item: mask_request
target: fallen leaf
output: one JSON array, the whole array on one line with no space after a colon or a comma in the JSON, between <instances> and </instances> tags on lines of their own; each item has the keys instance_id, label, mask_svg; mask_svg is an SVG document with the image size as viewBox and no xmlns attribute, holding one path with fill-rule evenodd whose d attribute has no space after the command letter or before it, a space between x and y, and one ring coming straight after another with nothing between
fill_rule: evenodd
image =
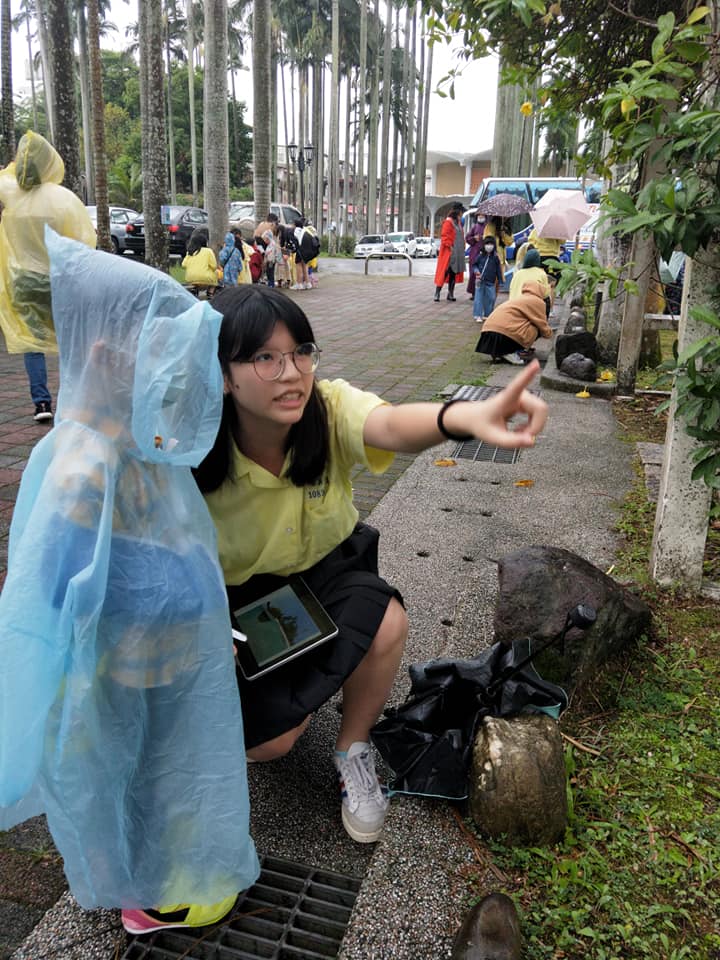
<instances>
[{"instance_id":1,"label":"fallen leaf","mask_svg":"<svg viewBox=\"0 0 720 960\"><path fill-rule=\"evenodd\" d=\"M434 465L440 467L449 467L457 465L455 460L450 458L442 458L434 461Z\"/></svg>"},{"instance_id":2,"label":"fallen leaf","mask_svg":"<svg viewBox=\"0 0 720 960\"><path fill-rule=\"evenodd\" d=\"M590 397L590 393L585 389L584 389L574 395L577 397L580 398L586 398Z\"/></svg>"},{"instance_id":3,"label":"fallen leaf","mask_svg":"<svg viewBox=\"0 0 720 960\"><path fill-rule=\"evenodd\" d=\"M533 486L535 481L531 479L524 479L520 480L514 481L514 486L521 487L529 487Z\"/></svg>"}]
</instances>

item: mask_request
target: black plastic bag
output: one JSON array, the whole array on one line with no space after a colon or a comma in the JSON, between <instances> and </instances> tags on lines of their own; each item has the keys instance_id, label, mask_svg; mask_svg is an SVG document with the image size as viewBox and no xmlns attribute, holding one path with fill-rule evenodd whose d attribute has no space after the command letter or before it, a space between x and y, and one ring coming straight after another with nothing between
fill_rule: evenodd
<instances>
[{"instance_id":1,"label":"black plastic bag","mask_svg":"<svg viewBox=\"0 0 720 960\"><path fill-rule=\"evenodd\" d=\"M558 686L543 680L532 666L527 650L521 651L519 642L510 647L498 642L471 660L440 659L410 666L411 691L406 701L398 708L386 708L384 716L371 731L372 741L395 776L391 786L393 791L462 800L468 795L468 773L477 724L485 716L509 716L523 712L545 712L557 718L567 705L566 693Z\"/></svg>"}]
</instances>

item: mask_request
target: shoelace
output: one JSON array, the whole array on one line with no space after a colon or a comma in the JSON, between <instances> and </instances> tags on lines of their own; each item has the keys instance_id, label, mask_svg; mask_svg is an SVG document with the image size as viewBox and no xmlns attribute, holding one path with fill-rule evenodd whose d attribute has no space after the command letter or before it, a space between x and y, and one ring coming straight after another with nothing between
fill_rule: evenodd
<instances>
[{"instance_id":1,"label":"shoelace","mask_svg":"<svg viewBox=\"0 0 720 960\"><path fill-rule=\"evenodd\" d=\"M382 800L382 794L377 779L372 774L366 765L369 759L367 752L342 760L341 771L349 801L355 808L361 804L378 798Z\"/></svg>"}]
</instances>

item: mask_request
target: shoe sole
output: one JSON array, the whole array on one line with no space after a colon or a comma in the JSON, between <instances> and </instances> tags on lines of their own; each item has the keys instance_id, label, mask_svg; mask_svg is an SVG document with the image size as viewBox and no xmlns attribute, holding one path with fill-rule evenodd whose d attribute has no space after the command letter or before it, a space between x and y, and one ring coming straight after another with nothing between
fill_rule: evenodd
<instances>
[{"instance_id":1,"label":"shoe sole","mask_svg":"<svg viewBox=\"0 0 720 960\"><path fill-rule=\"evenodd\" d=\"M137 926L130 922L123 920L122 925L125 931L130 935L137 936L148 935L162 930L181 929L199 929L196 927L190 927L188 924L180 922L176 923L161 923L151 926Z\"/></svg>"},{"instance_id":2,"label":"shoe sole","mask_svg":"<svg viewBox=\"0 0 720 960\"><path fill-rule=\"evenodd\" d=\"M378 841L382 833L383 826L372 832L368 833L361 833L355 828L349 820L344 806L342 806L342 821L344 828L349 836L355 841L359 843L373 843Z\"/></svg>"},{"instance_id":3,"label":"shoe sole","mask_svg":"<svg viewBox=\"0 0 720 960\"><path fill-rule=\"evenodd\" d=\"M53 415L50 413L44 413L42 414L38 414L34 415L33 419L37 422L44 422L52 419Z\"/></svg>"}]
</instances>

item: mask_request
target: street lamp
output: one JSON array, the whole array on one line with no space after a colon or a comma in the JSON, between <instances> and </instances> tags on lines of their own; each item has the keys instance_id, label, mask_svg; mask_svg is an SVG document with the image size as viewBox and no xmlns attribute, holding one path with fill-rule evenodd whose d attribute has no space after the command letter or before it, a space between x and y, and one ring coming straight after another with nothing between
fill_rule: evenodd
<instances>
[{"instance_id":1,"label":"street lamp","mask_svg":"<svg viewBox=\"0 0 720 960\"><path fill-rule=\"evenodd\" d=\"M294 142L288 145L290 160L297 168L299 172L300 194L300 205L301 211L304 217L304 184L303 173L306 166L310 166L312 163L314 147L309 143L304 147L299 148Z\"/></svg>"}]
</instances>

